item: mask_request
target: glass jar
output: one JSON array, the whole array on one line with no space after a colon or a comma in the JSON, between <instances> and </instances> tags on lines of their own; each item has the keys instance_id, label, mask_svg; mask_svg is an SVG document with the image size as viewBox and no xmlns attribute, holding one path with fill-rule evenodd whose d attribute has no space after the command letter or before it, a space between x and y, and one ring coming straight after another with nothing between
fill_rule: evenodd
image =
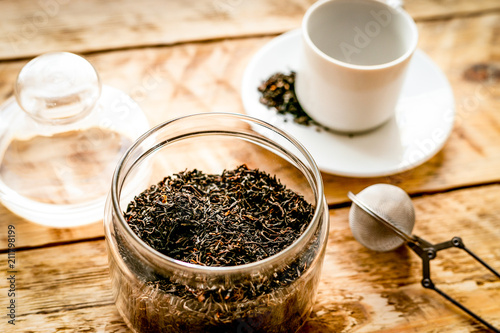
<instances>
[{"instance_id":1,"label":"glass jar","mask_svg":"<svg viewBox=\"0 0 500 333\"><path fill-rule=\"evenodd\" d=\"M136 332L295 332L302 326L310 314L315 298L327 241L329 225L328 209L324 196L321 174L309 153L295 140L282 131L262 121L243 115L219 113L208 113L187 116L161 124L140 137L121 159L116 169L105 211L104 222L114 300L119 312L130 328ZM214 267L198 265L173 259L151 248L133 232L122 216L128 204L135 196L167 176L189 169L197 169L209 174L219 174L226 169L234 169L241 164L275 175L286 186L302 196L316 208L311 221L304 221L307 227L301 236L281 252L260 261L238 266Z\"/></svg>"},{"instance_id":2,"label":"glass jar","mask_svg":"<svg viewBox=\"0 0 500 333\"><path fill-rule=\"evenodd\" d=\"M50 52L34 58L22 68L14 85L15 95L0 106L0 201L7 209L28 220L46 226L60 228L74 227L96 222L101 220L112 174L118 160L137 138L150 127L146 117L140 108L127 94L115 88L102 84L97 72L90 62L78 55L66 52Z\"/></svg>"}]
</instances>

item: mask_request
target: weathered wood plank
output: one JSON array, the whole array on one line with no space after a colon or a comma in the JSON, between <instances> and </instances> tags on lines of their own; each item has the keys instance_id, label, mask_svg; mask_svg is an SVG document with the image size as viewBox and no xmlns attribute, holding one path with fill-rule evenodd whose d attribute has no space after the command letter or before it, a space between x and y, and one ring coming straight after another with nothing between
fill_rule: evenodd
<instances>
[{"instance_id":1,"label":"weathered wood plank","mask_svg":"<svg viewBox=\"0 0 500 333\"><path fill-rule=\"evenodd\" d=\"M107 263L107 256L103 240L79 244L63 245L41 249L16 252L16 293L15 298L16 312L15 328L22 332L52 332L60 329L67 332L83 327L94 329L102 326L107 323L96 323L92 317L85 317L85 311L92 310L93 316L108 320L109 311L103 311L99 308L112 305L108 278ZM13 327L4 320L0 323L0 330L5 331ZM76 322L62 314L67 312L73 314L80 322ZM7 295L7 281L1 285L2 292ZM31 316L41 321L32 321ZM95 315L102 312L103 316ZM3 300L10 301L5 296ZM23 237L21 233L16 237Z\"/></svg>"},{"instance_id":2,"label":"weathered wood plank","mask_svg":"<svg viewBox=\"0 0 500 333\"><path fill-rule=\"evenodd\" d=\"M489 0L477 2L462 0L457 1L435 0L403 0L405 10L409 12L412 17L417 21L448 19L456 17L475 15L479 15L485 13L498 11L500 4L495 0Z\"/></svg>"},{"instance_id":3,"label":"weathered wood plank","mask_svg":"<svg viewBox=\"0 0 500 333\"><path fill-rule=\"evenodd\" d=\"M83 3L64 0L49 0L33 2L28 0L16 2L3 1L0 5L0 20L3 33L0 38L0 59L19 58L56 50L66 50L76 52L86 52L152 45L161 45L248 35L273 34L298 26L301 16L314 0L303 0L285 1L277 3L273 1L217 0L193 1L166 1L150 0L138 2L131 0L100 1L94 0Z\"/></svg>"},{"instance_id":4,"label":"weathered wood plank","mask_svg":"<svg viewBox=\"0 0 500 333\"><path fill-rule=\"evenodd\" d=\"M7 249L8 242L7 237L7 233L9 225L13 225L16 234L21 235L16 238L16 247L20 248L29 247L39 247L58 244L58 243L71 242L88 239L100 238L104 237L102 221L84 226L72 228L50 228L29 222L7 210L3 205L0 205L0 251Z\"/></svg>"},{"instance_id":5,"label":"weathered wood plank","mask_svg":"<svg viewBox=\"0 0 500 333\"><path fill-rule=\"evenodd\" d=\"M130 333L131 331L124 322L113 304L99 306L73 309L47 314L43 313L31 315L27 317L21 317L16 325L20 329L15 329L7 332L39 333L37 332L53 332L70 333L77 332L100 333ZM43 323L42 326L36 324Z\"/></svg>"},{"instance_id":6,"label":"weathered wood plank","mask_svg":"<svg viewBox=\"0 0 500 333\"><path fill-rule=\"evenodd\" d=\"M301 332L487 332L483 328L444 301L440 296L421 287L421 260L405 247L386 253L378 253L367 250L354 240L348 226L348 208L331 211L329 242L317 302L312 316ZM125 327L112 304L104 241L93 241L17 252L16 296L17 312L16 331L23 332L83 331L96 332L125 332ZM413 200L417 212L416 234L432 242L441 242L457 235L462 237L467 246L496 269L500 268L500 184L419 197ZM432 264L432 272L435 282L445 290L495 325L500 327L500 281L474 261L457 250L450 250L439 254ZM0 282L0 293L6 295L8 284L3 278ZM0 329L4 331L10 328L2 319ZM3 307L8 298L4 297L1 302ZM4 263L6 255L2 253L1 259Z\"/></svg>"},{"instance_id":7,"label":"weathered wood plank","mask_svg":"<svg viewBox=\"0 0 500 333\"><path fill-rule=\"evenodd\" d=\"M96 0L81 2L61 0L19 1L0 1L0 59L9 59L31 57L45 52L62 50L82 53L123 48L157 45L169 45L183 42L280 33L299 26L304 12L315 0L272 1L260 0L188 0L164 1L152 0L142 1L124 0L102 1ZM500 9L499 1L492 0L459 0L451 2L443 0L405 0L405 7L416 20L425 20L477 14Z\"/></svg>"}]
</instances>

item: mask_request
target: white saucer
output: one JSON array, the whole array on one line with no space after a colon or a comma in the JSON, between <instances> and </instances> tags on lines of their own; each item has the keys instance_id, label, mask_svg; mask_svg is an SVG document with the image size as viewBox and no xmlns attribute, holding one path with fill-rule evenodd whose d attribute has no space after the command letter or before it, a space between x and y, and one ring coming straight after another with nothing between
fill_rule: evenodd
<instances>
[{"instance_id":1,"label":"white saucer","mask_svg":"<svg viewBox=\"0 0 500 333\"><path fill-rule=\"evenodd\" d=\"M243 77L242 94L243 105L248 115L264 120L289 133L302 143L312 155L321 170L328 173L352 177L373 177L389 175L405 171L426 162L440 150L451 133L455 115L454 100L452 91L447 79L438 66L421 50L416 51L411 61L396 111L396 115L385 124L370 132L351 136L335 133L313 126L295 124L291 115L280 115L274 110L268 108L259 102L260 92L256 89L262 82L277 72L288 73L297 68L299 47L301 42L300 28L278 36L267 44L256 54L247 67Z\"/></svg>"}]
</instances>

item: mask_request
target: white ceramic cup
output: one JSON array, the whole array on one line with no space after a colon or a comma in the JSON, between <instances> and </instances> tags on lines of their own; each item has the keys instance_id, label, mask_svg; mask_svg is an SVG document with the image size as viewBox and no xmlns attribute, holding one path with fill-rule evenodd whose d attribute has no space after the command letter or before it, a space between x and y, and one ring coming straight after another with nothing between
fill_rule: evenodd
<instances>
[{"instance_id":1,"label":"white ceramic cup","mask_svg":"<svg viewBox=\"0 0 500 333\"><path fill-rule=\"evenodd\" d=\"M361 132L376 128L388 120L394 113L409 62L418 42L418 32L414 21L405 11L374 0L326 0L317 2L307 10L302 23L302 44L297 72L295 87L298 100L306 112L317 122L333 130L349 133Z\"/></svg>"}]
</instances>

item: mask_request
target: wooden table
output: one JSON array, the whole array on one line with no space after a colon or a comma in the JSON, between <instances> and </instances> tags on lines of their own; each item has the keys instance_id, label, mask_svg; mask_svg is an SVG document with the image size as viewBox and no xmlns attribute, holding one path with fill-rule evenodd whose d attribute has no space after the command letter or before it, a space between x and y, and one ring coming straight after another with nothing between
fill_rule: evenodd
<instances>
[{"instance_id":1,"label":"wooden table","mask_svg":"<svg viewBox=\"0 0 500 333\"><path fill-rule=\"evenodd\" d=\"M500 268L500 0L406 0L405 7L417 22L420 35L419 47L437 63L449 79L456 99L456 121L451 137L442 150L428 162L414 169L388 177L356 179L323 174L330 211L330 235L318 297L313 314L300 332L488 332L485 328L434 293L421 287L421 260L405 247L386 253L376 253L368 250L354 240L348 226L349 190L356 193L372 183L390 183L400 186L412 196L417 216L415 233L435 243L460 235L469 247L494 267ZM83 54L96 66L103 82L127 92L141 105L152 126L175 116L199 112L223 111L245 113L239 96L242 73L253 55L276 35L299 26L304 12L313 0L175 0L170 1L92 0L83 2L62 0L18 1L0 1L0 103L13 94L13 83L18 72L29 59L44 52L62 50ZM0 332L128 332L112 301L102 223L70 229L52 229L29 223L0 206L0 255L1 259L0 300L1 309ZM459 250L449 250L433 261L432 272L440 287L500 328L500 281ZM5 315L8 304L7 255L7 233L9 224L16 227L16 326L9 325Z\"/></svg>"}]
</instances>

